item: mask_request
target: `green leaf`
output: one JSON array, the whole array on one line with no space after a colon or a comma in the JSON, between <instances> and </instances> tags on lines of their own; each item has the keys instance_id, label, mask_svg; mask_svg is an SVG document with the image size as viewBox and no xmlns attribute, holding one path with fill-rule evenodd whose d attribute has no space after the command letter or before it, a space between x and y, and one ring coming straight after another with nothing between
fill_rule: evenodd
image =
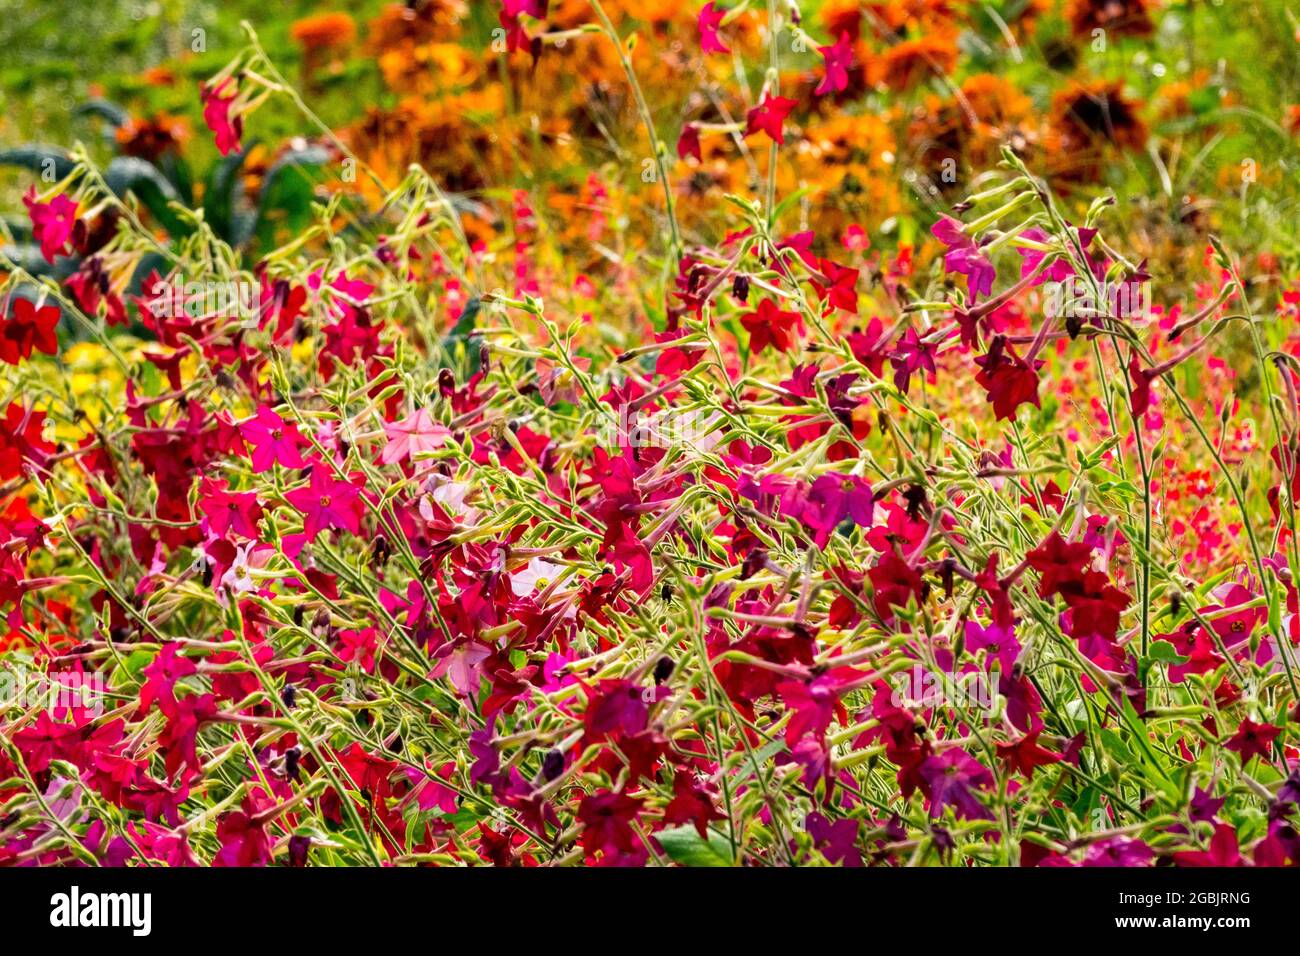
<instances>
[{"instance_id":1,"label":"green leaf","mask_svg":"<svg viewBox=\"0 0 1300 956\"><path fill-rule=\"evenodd\" d=\"M1185 663L1189 658L1179 655L1172 643L1162 640L1155 640L1150 646L1148 655L1151 660L1167 663Z\"/></svg>"},{"instance_id":2,"label":"green leaf","mask_svg":"<svg viewBox=\"0 0 1300 956\"><path fill-rule=\"evenodd\" d=\"M124 196L128 192L133 193L170 235L179 238L189 233L190 229L169 204L180 199L176 189L154 165L143 159L123 156L114 159L109 163L104 176L106 184L117 196Z\"/></svg>"},{"instance_id":3,"label":"green leaf","mask_svg":"<svg viewBox=\"0 0 1300 956\"><path fill-rule=\"evenodd\" d=\"M73 111L73 116L95 116L103 120L115 129L126 124L129 119L129 113L122 107L106 99L100 98L93 98L76 107Z\"/></svg>"},{"instance_id":4,"label":"green leaf","mask_svg":"<svg viewBox=\"0 0 1300 956\"><path fill-rule=\"evenodd\" d=\"M71 173L75 166L65 150L59 147L39 144L29 144L0 151L0 164L24 168L41 175L48 168L52 169L55 180L61 180Z\"/></svg>"},{"instance_id":5,"label":"green leaf","mask_svg":"<svg viewBox=\"0 0 1300 956\"><path fill-rule=\"evenodd\" d=\"M262 245L273 246L276 227L282 227L290 234L296 234L308 226L312 217L311 207L314 196L315 172L330 161L330 152L320 147L313 146L288 152L274 163L268 171L263 183L254 231Z\"/></svg>"},{"instance_id":6,"label":"green leaf","mask_svg":"<svg viewBox=\"0 0 1300 956\"><path fill-rule=\"evenodd\" d=\"M214 165L208 176L204 193L203 206L204 220L212 229L215 234L232 246L237 246L236 233L252 233L251 215L243 214L248 223L241 222L235 207L236 186L247 153L256 143L251 141L243 151L225 157Z\"/></svg>"},{"instance_id":7,"label":"green leaf","mask_svg":"<svg viewBox=\"0 0 1300 956\"><path fill-rule=\"evenodd\" d=\"M693 825L686 825L657 832L654 836L669 857L676 862L689 867L729 867L733 865L732 855L729 843L724 838L710 833L708 840L702 839Z\"/></svg>"}]
</instances>

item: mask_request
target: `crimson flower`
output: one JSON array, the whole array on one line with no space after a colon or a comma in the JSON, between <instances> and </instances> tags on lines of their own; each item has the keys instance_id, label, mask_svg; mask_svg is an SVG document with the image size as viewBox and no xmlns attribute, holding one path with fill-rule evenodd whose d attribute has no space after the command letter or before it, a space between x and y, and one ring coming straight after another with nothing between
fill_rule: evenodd
<instances>
[{"instance_id":1,"label":"crimson flower","mask_svg":"<svg viewBox=\"0 0 1300 956\"><path fill-rule=\"evenodd\" d=\"M648 854L633 825L645 800L610 791L605 791L584 797L578 808L577 817L582 826L580 842L589 861L607 865L641 865Z\"/></svg>"},{"instance_id":2,"label":"crimson flower","mask_svg":"<svg viewBox=\"0 0 1300 956\"><path fill-rule=\"evenodd\" d=\"M687 155L694 156L697 161L702 161L702 152L700 138L700 129L696 123L686 123L682 128L676 147L676 152L679 159L684 159Z\"/></svg>"},{"instance_id":3,"label":"crimson flower","mask_svg":"<svg viewBox=\"0 0 1300 956\"><path fill-rule=\"evenodd\" d=\"M802 319L798 312L779 310L770 299L763 299L756 310L739 316L741 324L750 334L750 349L753 354L758 355L771 345L779 352L788 352L804 329Z\"/></svg>"},{"instance_id":4,"label":"crimson flower","mask_svg":"<svg viewBox=\"0 0 1300 956\"><path fill-rule=\"evenodd\" d=\"M796 100L767 93L760 104L747 112L747 124L744 136L749 136L760 130L776 143L784 144L783 124L791 111L797 104Z\"/></svg>"},{"instance_id":5,"label":"crimson flower","mask_svg":"<svg viewBox=\"0 0 1300 956\"><path fill-rule=\"evenodd\" d=\"M1035 371L1045 363L1037 360L1032 364L1016 354L1003 337L999 336L994 339L987 354L975 357L975 362L981 369L976 375L976 382L985 389L998 420L1014 421L1016 409L1022 404L1030 404L1041 408L1038 393L1039 379Z\"/></svg>"},{"instance_id":6,"label":"crimson flower","mask_svg":"<svg viewBox=\"0 0 1300 956\"><path fill-rule=\"evenodd\" d=\"M1269 759L1274 742L1283 728L1265 723L1257 723L1248 718L1244 718L1234 735L1224 743L1225 747L1240 754L1243 765L1253 757L1258 756L1266 760Z\"/></svg>"},{"instance_id":7,"label":"crimson flower","mask_svg":"<svg viewBox=\"0 0 1300 956\"><path fill-rule=\"evenodd\" d=\"M9 318L0 328L0 360L15 366L22 360L30 358L34 349L53 356L57 351L57 339L54 331L60 319L60 309L53 304L38 308L27 298L14 298Z\"/></svg>"},{"instance_id":8,"label":"crimson flower","mask_svg":"<svg viewBox=\"0 0 1300 956\"><path fill-rule=\"evenodd\" d=\"M695 775L684 769L678 769L674 775L673 788L674 797L664 809L664 824L680 824L691 823L702 838L706 838L708 824L712 821L726 820L725 816L716 809L713 797L705 787L696 779Z\"/></svg>"},{"instance_id":9,"label":"crimson flower","mask_svg":"<svg viewBox=\"0 0 1300 956\"><path fill-rule=\"evenodd\" d=\"M1046 598L1072 587L1082 588L1085 565L1091 561L1091 549L1084 543L1067 543L1058 532L1053 531L1040 546L1027 554L1026 559L1029 566L1040 573L1038 596Z\"/></svg>"}]
</instances>

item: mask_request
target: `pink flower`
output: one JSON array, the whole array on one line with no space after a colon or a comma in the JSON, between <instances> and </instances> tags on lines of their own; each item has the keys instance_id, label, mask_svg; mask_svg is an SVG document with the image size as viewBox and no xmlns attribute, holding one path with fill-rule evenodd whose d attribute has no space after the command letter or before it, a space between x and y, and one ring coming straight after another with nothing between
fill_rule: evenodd
<instances>
[{"instance_id":1,"label":"pink flower","mask_svg":"<svg viewBox=\"0 0 1300 956\"><path fill-rule=\"evenodd\" d=\"M848 87L848 68L852 65L853 57L852 44L847 33L842 32L834 45L817 47L824 60L826 72L822 81L814 91L816 95L820 96L830 92L842 92Z\"/></svg>"},{"instance_id":2,"label":"pink flower","mask_svg":"<svg viewBox=\"0 0 1300 956\"><path fill-rule=\"evenodd\" d=\"M415 455L432 451L443 445L450 432L447 427L434 421L428 409L423 408L417 410L398 422L385 424L386 443L380 458L385 465L406 459L414 460Z\"/></svg>"}]
</instances>

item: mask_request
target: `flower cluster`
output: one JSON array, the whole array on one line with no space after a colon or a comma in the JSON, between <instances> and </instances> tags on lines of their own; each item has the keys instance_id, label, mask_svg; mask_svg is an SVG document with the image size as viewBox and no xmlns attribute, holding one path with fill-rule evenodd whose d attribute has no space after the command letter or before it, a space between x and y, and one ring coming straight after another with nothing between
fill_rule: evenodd
<instances>
[{"instance_id":1,"label":"flower cluster","mask_svg":"<svg viewBox=\"0 0 1300 956\"><path fill-rule=\"evenodd\" d=\"M0 864L331 865L1282 865L1300 862L1300 540L1296 536L1300 415L1296 293L1261 291L1224 244L1205 239L1182 286L1129 250L1113 202L1062 199L1051 154L1020 138L1032 112L1013 89L972 76L922 118L993 169L909 243L893 242L878 219L801 213L789 171L824 164L824 197L862 173L880 178L887 126L841 105L866 90L907 90L956 61L953 3L823 3L818 23L790 11L648 3L649 37L684 19L693 63L771 56L743 111L726 108L736 89L699 99L674 144L661 138L637 74L648 67L604 4L504 0L500 68L538 96L587 54L617 89L651 151L637 187L590 179L583 197L544 205L518 183L470 202L418 165L396 178L376 157L387 115L348 130L315 129L322 164L362 169L363 183L331 175L297 236L255 231L236 243L203 216L126 199L81 151L59 182L26 195L31 235L47 262L72 263L59 280L4 259L0 328L6 407L0 419L0 594L7 625L0 665L48 676L94 675L98 699L47 707L0 699ZM245 120L275 96L303 105L255 39L196 93L223 163L242 155ZM1141 145L1147 132L1116 88L1053 105L1053 133L1077 160L1068 188L1090 181L1097 157ZM412 21L390 10L372 32L387 80L426 96L427 67L461 31L461 4L438 2ZM1150 34L1149 3L1069 3L1073 30ZM239 282L256 290L249 314L165 304L148 290ZM306 20L293 35L317 56L355 41L350 18ZM654 227L633 250L609 244L614 209L637 210ZM1179 290L1146 310L1115 309L1108 290L1150 283ZM707 425L637 442L626 424L677 415ZM792 79L779 62L793 39L819 63ZM1087 308L1048 308L1063 283L1090 291ZM755 170L753 189L725 185L730 165ZM682 168L718 178L681 189ZM1109 104L1105 126L1088 125L1098 98ZM1032 29L1036 3L1007 31Z\"/></svg>"}]
</instances>

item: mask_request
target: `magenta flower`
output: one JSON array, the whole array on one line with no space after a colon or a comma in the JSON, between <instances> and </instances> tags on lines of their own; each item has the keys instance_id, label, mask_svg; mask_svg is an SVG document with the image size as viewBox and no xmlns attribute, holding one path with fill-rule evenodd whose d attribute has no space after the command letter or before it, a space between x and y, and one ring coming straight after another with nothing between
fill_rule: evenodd
<instances>
[{"instance_id":1,"label":"magenta flower","mask_svg":"<svg viewBox=\"0 0 1300 956\"><path fill-rule=\"evenodd\" d=\"M286 423L281 416L268 406L261 406L252 418L239 424L240 436L252 446L251 461L254 472L259 474L269 470L277 462L285 468L302 468L306 464L298 448L310 444L298 431L296 425Z\"/></svg>"},{"instance_id":2,"label":"magenta flower","mask_svg":"<svg viewBox=\"0 0 1300 956\"><path fill-rule=\"evenodd\" d=\"M241 150L240 140L243 128L243 119L240 115L231 116L231 108L237 96L237 91L232 90L229 96L223 95L234 81L229 77L212 87L200 82L200 95L203 105L203 115L205 123L214 134L217 149L224 156Z\"/></svg>"},{"instance_id":3,"label":"magenta flower","mask_svg":"<svg viewBox=\"0 0 1300 956\"><path fill-rule=\"evenodd\" d=\"M830 92L843 92L848 86L848 70L853 62L853 50L851 41L847 33L841 32L839 39L832 45L818 47L818 51L824 59L826 72L824 78L815 90L815 95L820 96Z\"/></svg>"},{"instance_id":4,"label":"magenta flower","mask_svg":"<svg viewBox=\"0 0 1300 956\"><path fill-rule=\"evenodd\" d=\"M717 9L711 1L701 9L698 18L698 27L700 34L701 51L705 53L731 53L730 49L723 44L718 35L718 30L727 11L723 9Z\"/></svg>"},{"instance_id":5,"label":"magenta flower","mask_svg":"<svg viewBox=\"0 0 1300 956\"><path fill-rule=\"evenodd\" d=\"M951 747L941 754L928 757L921 765L919 774L931 799L931 817L940 817L946 806L952 806L960 819L992 819L992 814L979 801L973 791L991 788L993 781L992 773L960 747Z\"/></svg>"},{"instance_id":6,"label":"magenta flower","mask_svg":"<svg viewBox=\"0 0 1300 956\"><path fill-rule=\"evenodd\" d=\"M23 198L31 220L33 237L39 242L43 257L52 265L57 255L69 255L73 252L68 243L75 244L85 238L85 224L77 220L77 204L66 195L60 194L45 203L35 201L36 192L34 186Z\"/></svg>"},{"instance_id":7,"label":"magenta flower","mask_svg":"<svg viewBox=\"0 0 1300 956\"><path fill-rule=\"evenodd\" d=\"M964 233L960 222L944 215L932 228L930 233L947 247L944 259L945 271L967 275L969 293L974 301L978 296L991 294L993 282L996 277L996 271L992 264L981 252L976 242Z\"/></svg>"},{"instance_id":8,"label":"magenta flower","mask_svg":"<svg viewBox=\"0 0 1300 956\"><path fill-rule=\"evenodd\" d=\"M331 528L348 531L353 534L359 533L363 507L359 488L350 482L335 479L327 465L318 462L312 469L309 486L288 492L285 496L289 503L304 515L304 534L313 541L322 529Z\"/></svg>"}]
</instances>

